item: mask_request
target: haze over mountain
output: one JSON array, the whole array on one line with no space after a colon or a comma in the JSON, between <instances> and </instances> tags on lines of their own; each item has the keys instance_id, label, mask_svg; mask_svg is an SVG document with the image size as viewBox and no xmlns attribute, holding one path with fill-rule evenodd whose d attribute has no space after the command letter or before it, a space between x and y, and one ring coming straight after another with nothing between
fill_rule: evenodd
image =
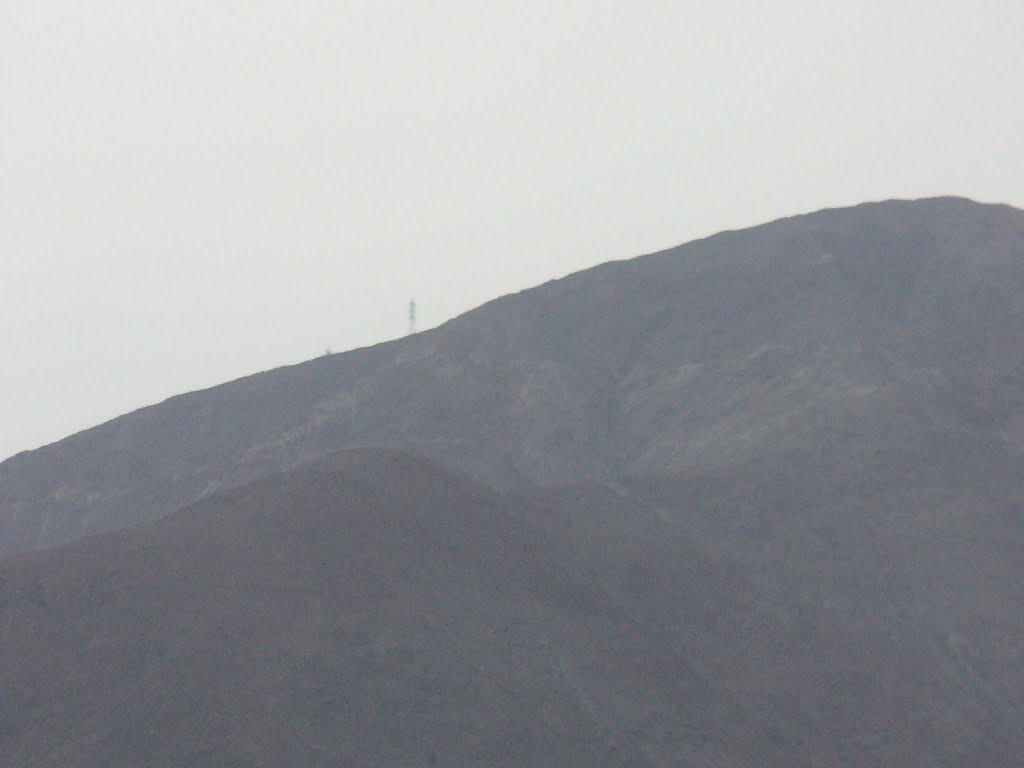
<instances>
[{"instance_id":1,"label":"haze over mountain","mask_svg":"<svg viewBox=\"0 0 1024 768\"><path fill-rule=\"evenodd\" d=\"M277 370L173 399L0 464L0 691L0 752L12 766L226 765L905 766L1012 766L1024 752L1024 471L1024 211L945 198L869 204L788 219L586 271L488 304L429 333ZM23 552L113 530L51 551Z\"/></svg>"},{"instance_id":2,"label":"haze over mountain","mask_svg":"<svg viewBox=\"0 0 1024 768\"><path fill-rule=\"evenodd\" d=\"M718 236L631 261L610 263L495 301L424 334L257 375L214 388L177 397L0 464L0 556L160 517L202 496L346 447L383 446L419 452L501 488L720 467L754 459L820 463L816 474L881 462L900 472L920 469L976 471L998 483L1014 473L1024 439L1022 370L1024 322L1024 212L945 197L914 202L894 201L810 214Z\"/></svg>"}]
</instances>

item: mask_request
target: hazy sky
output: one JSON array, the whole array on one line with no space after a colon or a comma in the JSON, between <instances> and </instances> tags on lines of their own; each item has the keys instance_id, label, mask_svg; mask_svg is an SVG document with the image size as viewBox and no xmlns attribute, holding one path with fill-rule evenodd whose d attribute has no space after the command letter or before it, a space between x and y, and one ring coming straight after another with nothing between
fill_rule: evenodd
<instances>
[{"instance_id":1,"label":"hazy sky","mask_svg":"<svg viewBox=\"0 0 1024 768\"><path fill-rule=\"evenodd\" d=\"M0 457L56 439L171 394L404 334L408 298L418 300L421 328L437 324L484 301L607 260L627 257L785 215L872 199L956 194L1024 206L1024 2L975 0L758 2L487 2L463 0L420 2L0 0Z\"/></svg>"}]
</instances>

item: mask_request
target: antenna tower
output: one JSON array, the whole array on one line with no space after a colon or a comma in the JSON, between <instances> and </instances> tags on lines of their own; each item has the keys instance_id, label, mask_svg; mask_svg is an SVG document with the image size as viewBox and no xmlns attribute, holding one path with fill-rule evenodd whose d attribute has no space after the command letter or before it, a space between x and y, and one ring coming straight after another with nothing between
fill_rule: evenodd
<instances>
[{"instance_id":1,"label":"antenna tower","mask_svg":"<svg viewBox=\"0 0 1024 768\"><path fill-rule=\"evenodd\" d=\"M415 300L410 300L409 304L408 321L408 334L412 335L416 332L415 328L416 324L416 305Z\"/></svg>"}]
</instances>

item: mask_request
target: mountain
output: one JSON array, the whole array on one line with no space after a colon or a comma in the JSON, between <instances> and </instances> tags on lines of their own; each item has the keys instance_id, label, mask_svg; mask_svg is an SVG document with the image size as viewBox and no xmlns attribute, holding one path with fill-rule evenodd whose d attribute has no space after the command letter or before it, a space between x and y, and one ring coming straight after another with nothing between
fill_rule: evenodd
<instances>
[{"instance_id":1,"label":"mountain","mask_svg":"<svg viewBox=\"0 0 1024 768\"><path fill-rule=\"evenodd\" d=\"M6 766L356 766L400 765L575 766L907 766L1011 766L1024 751L1024 615L1019 611L1021 520L901 519L881 503L869 511L802 502L777 507L783 489L756 481L756 471L739 484L658 479L627 484L585 483L525 493L499 493L417 457L380 450L346 451L211 497L157 522L0 562L0 750Z\"/></svg>"},{"instance_id":2,"label":"mountain","mask_svg":"<svg viewBox=\"0 0 1024 768\"><path fill-rule=\"evenodd\" d=\"M629 261L610 263L495 301L426 333L265 373L171 399L0 464L0 557L162 517L199 498L346 448L380 446L416 452L501 489L680 472L725 471L731 466L767 461L842 485L858 472L883 482L916 485L948 472L991 488L997 504L1016 504L1023 440L1024 212L1007 207L943 198L877 203L805 215L714 237Z\"/></svg>"},{"instance_id":3,"label":"mountain","mask_svg":"<svg viewBox=\"0 0 1024 768\"><path fill-rule=\"evenodd\" d=\"M792 218L589 270L492 302L432 331L174 398L0 464L0 761L6 766L538 766L935 767L1015 765L1024 749L1024 344L1024 211L944 198L877 203Z\"/></svg>"}]
</instances>

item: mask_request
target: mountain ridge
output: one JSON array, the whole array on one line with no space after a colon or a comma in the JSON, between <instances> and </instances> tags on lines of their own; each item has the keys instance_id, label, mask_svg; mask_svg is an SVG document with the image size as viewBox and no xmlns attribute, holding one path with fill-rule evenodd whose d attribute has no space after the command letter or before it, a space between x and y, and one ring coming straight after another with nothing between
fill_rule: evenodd
<instances>
[{"instance_id":1,"label":"mountain ridge","mask_svg":"<svg viewBox=\"0 0 1024 768\"><path fill-rule=\"evenodd\" d=\"M958 432L981 444L1001 434L1012 454L1024 443L1024 423L1017 418L1022 321L1024 212L953 198L891 201L807 214L725 233L631 260L611 262L493 301L423 334L255 375L148 407L0 465L0 556L162 516L203 495L343 448L375 445L414 450L504 488L714 465L769 442L788 444L822 439L822 421L839 431L872 427L864 442L893 440L877 414L916 408L935 434Z\"/></svg>"}]
</instances>

